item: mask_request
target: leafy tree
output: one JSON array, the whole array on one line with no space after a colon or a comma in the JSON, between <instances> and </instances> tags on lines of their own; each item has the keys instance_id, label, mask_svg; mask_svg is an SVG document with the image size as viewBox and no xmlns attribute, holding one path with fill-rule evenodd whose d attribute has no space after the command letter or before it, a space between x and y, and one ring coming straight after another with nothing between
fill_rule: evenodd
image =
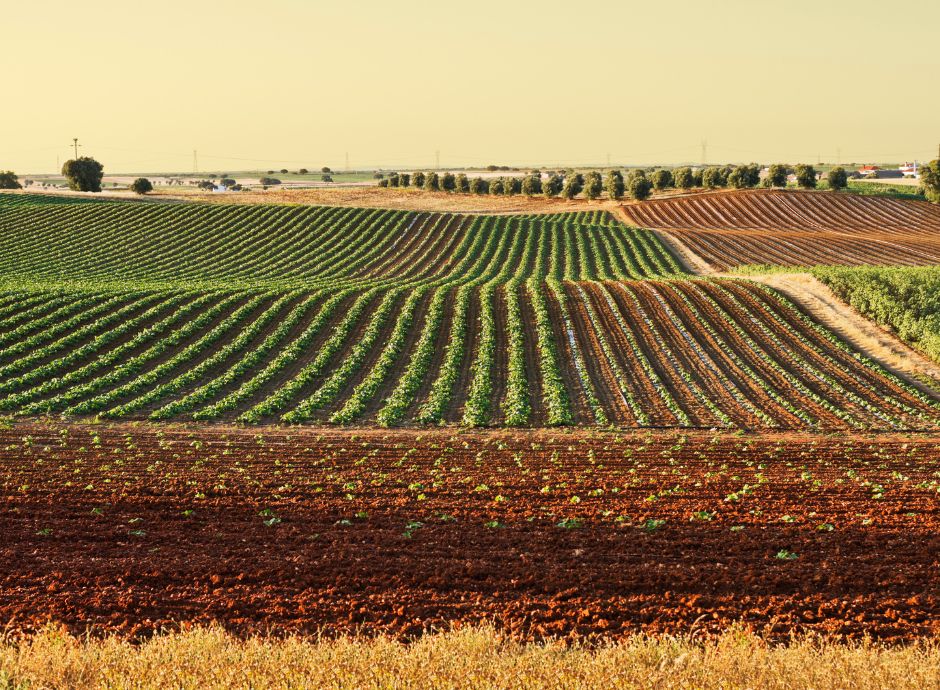
<instances>
[{"instance_id":1,"label":"leafy tree","mask_svg":"<svg viewBox=\"0 0 940 690\"><path fill-rule=\"evenodd\" d=\"M632 170L628 176L627 187L632 198L639 200L644 200L649 197L652 187L652 183L643 170Z\"/></svg>"},{"instance_id":2,"label":"leafy tree","mask_svg":"<svg viewBox=\"0 0 940 690\"><path fill-rule=\"evenodd\" d=\"M449 172L445 172L443 176L441 176L440 182L442 190L448 192L454 192L456 188L456 180L454 174Z\"/></svg>"},{"instance_id":3,"label":"leafy tree","mask_svg":"<svg viewBox=\"0 0 940 690\"><path fill-rule=\"evenodd\" d=\"M673 170L673 182L675 187L681 189L689 189L693 187L695 183L693 172L690 167L681 167Z\"/></svg>"},{"instance_id":4,"label":"leafy tree","mask_svg":"<svg viewBox=\"0 0 940 690\"><path fill-rule=\"evenodd\" d=\"M703 187L703 169L692 169L692 177L693 187Z\"/></svg>"},{"instance_id":5,"label":"leafy tree","mask_svg":"<svg viewBox=\"0 0 940 690\"><path fill-rule=\"evenodd\" d=\"M493 179L489 182L488 191L490 195L502 195L504 190L504 181L502 177Z\"/></svg>"},{"instance_id":6,"label":"leafy tree","mask_svg":"<svg viewBox=\"0 0 940 690\"><path fill-rule=\"evenodd\" d=\"M704 169L702 172L702 186L709 188L715 188L724 186L725 180L720 168L712 166Z\"/></svg>"},{"instance_id":7,"label":"leafy tree","mask_svg":"<svg viewBox=\"0 0 940 690\"><path fill-rule=\"evenodd\" d=\"M485 194L489 192L489 186L486 180L479 177L476 177L469 181L469 189L470 193L480 195Z\"/></svg>"},{"instance_id":8,"label":"leafy tree","mask_svg":"<svg viewBox=\"0 0 940 690\"><path fill-rule=\"evenodd\" d=\"M940 158L923 165L920 169L920 178L926 198L934 203L940 203Z\"/></svg>"},{"instance_id":9,"label":"leafy tree","mask_svg":"<svg viewBox=\"0 0 940 690\"><path fill-rule=\"evenodd\" d=\"M308 169L304 168L300 168L297 174L304 175L308 174Z\"/></svg>"},{"instance_id":10,"label":"leafy tree","mask_svg":"<svg viewBox=\"0 0 940 690\"><path fill-rule=\"evenodd\" d=\"M455 192L463 194L469 193L469 181L467 177L464 173L461 173L456 176L455 181Z\"/></svg>"},{"instance_id":11,"label":"leafy tree","mask_svg":"<svg viewBox=\"0 0 940 690\"><path fill-rule=\"evenodd\" d=\"M440 180L439 175L435 172L428 172L425 178L424 185L424 189L428 191L440 191Z\"/></svg>"},{"instance_id":12,"label":"leafy tree","mask_svg":"<svg viewBox=\"0 0 940 690\"><path fill-rule=\"evenodd\" d=\"M263 177L259 179L259 183L265 186L273 186L282 184L280 179L268 177Z\"/></svg>"},{"instance_id":13,"label":"leafy tree","mask_svg":"<svg viewBox=\"0 0 940 690\"><path fill-rule=\"evenodd\" d=\"M282 168L280 171L281 174L288 174L288 170L286 168Z\"/></svg>"},{"instance_id":14,"label":"leafy tree","mask_svg":"<svg viewBox=\"0 0 940 690\"><path fill-rule=\"evenodd\" d=\"M332 173L332 172L331 168L327 166L323 166L321 169L321 173L328 174Z\"/></svg>"},{"instance_id":15,"label":"leafy tree","mask_svg":"<svg viewBox=\"0 0 940 690\"><path fill-rule=\"evenodd\" d=\"M604 179L604 187L610 200L621 200L624 194L625 187L622 175L619 170L612 169L608 171Z\"/></svg>"},{"instance_id":16,"label":"leafy tree","mask_svg":"<svg viewBox=\"0 0 940 690\"><path fill-rule=\"evenodd\" d=\"M274 174L276 172L273 170L268 170L267 173L268 176L270 176Z\"/></svg>"},{"instance_id":17,"label":"leafy tree","mask_svg":"<svg viewBox=\"0 0 940 690\"><path fill-rule=\"evenodd\" d=\"M586 199L597 199L600 195L603 189L603 181L600 173L596 171L591 171L586 175L585 182L584 191Z\"/></svg>"},{"instance_id":18,"label":"leafy tree","mask_svg":"<svg viewBox=\"0 0 940 690\"><path fill-rule=\"evenodd\" d=\"M372 175L374 179L379 180L383 179L386 176L381 172L376 172Z\"/></svg>"},{"instance_id":19,"label":"leafy tree","mask_svg":"<svg viewBox=\"0 0 940 690\"><path fill-rule=\"evenodd\" d=\"M388 186L391 187L398 187L400 182L400 177L398 173L391 173L388 178L389 183Z\"/></svg>"},{"instance_id":20,"label":"leafy tree","mask_svg":"<svg viewBox=\"0 0 940 690\"><path fill-rule=\"evenodd\" d=\"M100 192L103 173L103 166L93 158L87 157L79 157L81 158L66 161L62 169L62 174L66 177L70 189L74 191L91 192Z\"/></svg>"},{"instance_id":21,"label":"leafy tree","mask_svg":"<svg viewBox=\"0 0 940 690\"><path fill-rule=\"evenodd\" d=\"M409 187L411 182L411 176L407 173L402 173L398 175L399 181L399 187Z\"/></svg>"},{"instance_id":22,"label":"leafy tree","mask_svg":"<svg viewBox=\"0 0 940 690\"><path fill-rule=\"evenodd\" d=\"M382 179L378 181L378 186L384 188L388 188L389 186L389 180L387 179Z\"/></svg>"},{"instance_id":23,"label":"leafy tree","mask_svg":"<svg viewBox=\"0 0 940 690\"><path fill-rule=\"evenodd\" d=\"M130 189L137 194L143 195L149 192L153 191L153 185L147 178L138 178L130 184Z\"/></svg>"},{"instance_id":24,"label":"leafy tree","mask_svg":"<svg viewBox=\"0 0 940 690\"><path fill-rule=\"evenodd\" d=\"M788 166L784 164L771 164L768 169L768 174L764 183L769 187L786 187L788 175Z\"/></svg>"},{"instance_id":25,"label":"leafy tree","mask_svg":"<svg viewBox=\"0 0 940 690\"><path fill-rule=\"evenodd\" d=\"M795 172L797 184L802 188L807 189L812 189L816 187L817 182L815 169L812 165L804 164L800 164L795 167Z\"/></svg>"},{"instance_id":26,"label":"leafy tree","mask_svg":"<svg viewBox=\"0 0 940 690\"><path fill-rule=\"evenodd\" d=\"M426 176L425 173L419 171L414 173L412 177L412 182L415 187L419 188L423 188L426 180Z\"/></svg>"},{"instance_id":27,"label":"leafy tree","mask_svg":"<svg viewBox=\"0 0 940 690\"><path fill-rule=\"evenodd\" d=\"M0 189L19 189L23 186L18 182L18 176L12 171L0 171Z\"/></svg>"},{"instance_id":28,"label":"leafy tree","mask_svg":"<svg viewBox=\"0 0 940 690\"><path fill-rule=\"evenodd\" d=\"M837 167L830 170L827 177L829 188L836 192L846 188L848 184L848 177L844 167Z\"/></svg>"},{"instance_id":29,"label":"leafy tree","mask_svg":"<svg viewBox=\"0 0 940 690\"><path fill-rule=\"evenodd\" d=\"M521 192L528 197L543 193L542 192L542 186L541 175L538 173L531 173L522 179L521 186Z\"/></svg>"},{"instance_id":30,"label":"leafy tree","mask_svg":"<svg viewBox=\"0 0 940 690\"><path fill-rule=\"evenodd\" d=\"M220 181L220 184L225 187L232 187L236 185L236 180L227 177L223 177Z\"/></svg>"},{"instance_id":31,"label":"leafy tree","mask_svg":"<svg viewBox=\"0 0 940 690\"><path fill-rule=\"evenodd\" d=\"M564 184L562 179L557 173L551 173L542 185L543 195L549 198L556 197L562 190Z\"/></svg>"},{"instance_id":32,"label":"leafy tree","mask_svg":"<svg viewBox=\"0 0 940 690\"><path fill-rule=\"evenodd\" d=\"M521 179L513 177L505 177L503 183L503 194L509 196L521 193Z\"/></svg>"},{"instance_id":33,"label":"leafy tree","mask_svg":"<svg viewBox=\"0 0 940 690\"><path fill-rule=\"evenodd\" d=\"M674 186L674 177L672 171L665 169L657 169L652 175L652 183L654 188L661 191Z\"/></svg>"},{"instance_id":34,"label":"leafy tree","mask_svg":"<svg viewBox=\"0 0 940 690\"><path fill-rule=\"evenodd\" d=\"M760 180L760 168L756 163L749 165L744 165L733 168L727 178L728 185L736 189L750 188L756 186Z\"/></svg>"},{"instance_id":35,"label":"leafy tree","mask_svg":"<svg viewBox=\"0 0 940 690\"><path fill-rule=\"evenodd\" d=\"M568 199L572 199L580 193L584 186L584 178L580 173L576 173L572 171L568 171L565 176L562 192L563 196Z\"/></svg>"},{"instance_id":36,"label":"leafy tree","mask_svg":"<svg viewBox=\"0 0 940 690\"><path fill-rule=\"evenodd\" d=\"M323 182L332 183L333 179L331 175L329 174L325 174L321 175L321 181Z\"/></svg>"}]
</instances>

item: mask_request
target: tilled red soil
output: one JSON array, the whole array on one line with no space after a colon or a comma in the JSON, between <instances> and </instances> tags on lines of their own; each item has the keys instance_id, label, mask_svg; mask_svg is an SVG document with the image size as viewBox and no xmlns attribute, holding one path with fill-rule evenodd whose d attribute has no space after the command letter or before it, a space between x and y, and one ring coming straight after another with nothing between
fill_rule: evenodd
<instances>
[{"instance_id":1,"label":"tilled red soil","mask_svg":"<svg viewBox=\"0 0 940 690\"><path fill-rule=\"evenodd\" d=\"M0 625L26 631L53 619L78 631L137 633L215 621L235 631L382 632L405 636L458 623L490 621L525 639L547 636L613 638L636 632L706 634L738 621L774 637L805 629L845 637L871 636L896 641L940 632L940 437L609 433L593 431L499 432L200 428L24 422L0 431Z\"/></svg>"}]
</instances>

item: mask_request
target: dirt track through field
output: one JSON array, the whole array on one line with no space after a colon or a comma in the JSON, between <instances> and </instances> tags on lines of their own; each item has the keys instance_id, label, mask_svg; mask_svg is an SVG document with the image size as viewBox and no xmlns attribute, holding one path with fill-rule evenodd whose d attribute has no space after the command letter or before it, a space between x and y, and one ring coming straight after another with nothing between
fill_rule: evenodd
<instances>
[{"instance_id":1,"label":"dirt track through field","mask_svg":"<svg viewBox=\"0 0 940 690\"><path fill-rule=\"evenodd\" d=\"M853 436L607 433L599 432L393 432L362 430L80 425L24 422L0 431L0 528L0 615L10 630L26 630L55 619L71 630L139 634L192 622L218 622L235 631L359 632L410 635L435 627L488 620L520 637L573 636L616 638L638 631L661 633L716 632L736 621L777 638L805 630L855 638L865 635L897 641L940 632L939 505L934 474L940 455L938 436Z\"/></svg>"}]
</instances>

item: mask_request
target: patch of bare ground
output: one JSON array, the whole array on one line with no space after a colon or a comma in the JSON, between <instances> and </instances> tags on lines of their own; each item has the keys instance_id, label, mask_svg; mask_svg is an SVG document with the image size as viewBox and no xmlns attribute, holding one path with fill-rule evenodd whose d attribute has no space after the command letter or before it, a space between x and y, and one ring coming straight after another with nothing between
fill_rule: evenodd
<instances>
[{"instance_id":1,"label":"patch of bare ground","mask_svg":"<svg viewBox=\"0 0 940 690\"><path fill-rule=\"evenodd\" d=\"M239 634L267 632L387 634L402 638L454 625L489 623L517 638L624 639L636 634L715 634L736 623L782 641L799 632L900 642L938 634L938 499L932 481L940 451L938 435L853 435L611 432L577 430L499 431L230 427L219 425L86 424L32 419L0 427L0 613L9 632L29 632L56 620L72 633L109 632L135 637L194 624L217 624Z\"/></svg>"}]
</instances>

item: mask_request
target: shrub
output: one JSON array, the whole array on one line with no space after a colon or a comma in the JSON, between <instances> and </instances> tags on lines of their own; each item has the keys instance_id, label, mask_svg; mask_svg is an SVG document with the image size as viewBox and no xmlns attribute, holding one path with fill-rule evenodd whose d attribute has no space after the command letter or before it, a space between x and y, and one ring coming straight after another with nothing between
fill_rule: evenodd
<instances>
[{"instance_id":1,"label":"shrub","mask_svg":"<svg viewBox=\"0 0 940 690\"><path fill-rule=\"evenodd\" d=\"M692 169L689 167L681 167L673 170L673 183L676 188L685 189L689 189L695 186L695 180Z\"/></svg>"},{"instance_id":2,"label":"shrub","mask_svg":"<svg viewBox=\"0 0 940 690\"><path fill-rule=\"evenodd\" d=\"M259 179L259 183L264 186L272 186L281 184L281 180L276 178L267 177L263 177Z\"/></svg>"},{"instance_id":3,"label":"shrub","mask_svg":"<svg viewBox=\"0 0 940 690\"><path fill-rule=\"evenodd\" d=\"M795 167L795 172L797 184L802 188L807 189L811 189L815 188L817 183L816 172L812 165L804 164L800 164Z\"/></svg>"},{"instance_id":4,"label":"shrub","mask_svg":"<svg viewBox=\"0 0 940 690\"><path fill-rule=\"evenodd\" d=\"M321 175L321 182L332 183L333 181L332 176L329 174L325 174Z\"/></svg>"},{"instance_id":5,"label":"shrub","mask_svg":"<svg viewBox=\"0 0 940 690\"><path fill-rule=\"evenodd\" d=\"M67 179L69 188L75 191L90 192L100 192L103 173L103 166L93 158L87 157L79 157L81 158L66 161L62 169L62 173Z\"/></svg>"},{"instance_id":6,"label":"shrub","mask_svg":"<svg viewBox=\"0 0 940 690\"><path fill-rule=\"evenodd\" d=\"M373 175L373 178L379 180L383 179L385 177L383 173L379 172L375 172Z\"/></svg>"},{"instance_id":7,"label":"shrub","mask_svg":"<svg viewBox=\"0 0 940 690\"><path fill-rule=\"evenodd\" d=\"M531 173L523 179L521 187L522 193L530 197L534 195L542 193L542 182L540 173Z\"/></svg>"},{"instance_id":8,"label":"shrub","mask_svg":"<svg viewBox=\"0 0 940 690\"><path fill-rule=\"evenodd\" d=\"M0 189L19 189L23 187L18 180L18 176L12 171L0 171Z\"/></svg>"},{"instance_id":9,"label":"shrub","mask_svg":"<svg viewBox=\"0 0 940 690\"><path fill-rule=\"evenodd\" d=\"M449 172L445 172L440 179L440 185L442 190L448 192L454 192L456 188L456 180L454 174Z\"/></svg>"},{"instance_id":10,"label":"shrub","mask_svg":"<svg viewBox=\"0 0 940 690\"><path fill-rule=\"evenodd\" d=\"M552 173L548 177L543 183L542 186L543 194L549 198L556 197L562 190L564 184L562 179L558 174Z\"/></svg>"},{"instance_id":11,"label":"shrub","mask_svg":"<svg viewBox=\"0 0 940 690\"><path fill-rule=\"evenodd\" d=\"M470 189L469 181L467 177L464 173L461 173L456 176L455 181L456 186L455 191L462 194L469 193Z\"/></svg>"},{"instance_id":12,"label":"shrub","mask_svg":"<svg viewBox=\"0 0 940 690\"><path fill-rule=\"evenodd\" d=\"M503 178L497 178L491 180L489 184L488 189L489 194L494 195L499 195L503 194L504 182Z\"/></svg>"},{"instance_id":13,"label":"shrub","mask_svg":"<svg viewBox=\"0 0 940 690\"><path fill-rule=\"evenodd\" d=\"M584 191L586 199L597 199L600 195L603 189L603 185L602 178L599 172L595 171L591 171L586 175L585 182Z\"/></svg>"},{"instance_id":14,"label":"shrub","mask_svg":"<svg viewBox=\"0 0 940 690\"><path fill-rule=\"evenodd\" d=\"M138 178L130 184L130 189L137 194L143 195L153 190L153 185L147 178Z\"/></svg>"},{"instance_id":15,"label":"shrub","mask_svg":"<svg viewBox=\"0 0 940 690\"><path fill-rule=\"evenodd\" d=\"M223 177L220 181L220 185L227 187L232 187L236 185L236 180L227 177Z\"/></svg>"},{"instance_id":16,"label":"shrub","mask_svg":"<svg viewBox=\"0 0 940 690\"><path fill-rule=\"evenodd\" d=\"M635 199L642 201L649 197L652 187L652 183L646 175L644 171L639 169L629 172L627 183L627 187L631 196Z\"/></svg>"},{"instance_id":17,"label":"shrub","mask_svg":"<svg viewBox=\"0 0 940 690\"><path fill-rule=\"evenodd\" d=\"M829 187L834 191L839 191L846 188L848 184L848 177L844 167L837 167L830 170L827 177Z\"/></svg>"},{"instance_id":18,"label":"shrub","mask_svg":"<svg viewBox=\"0 0 940 690\"><path fill-rule=\"evenodd\" d=\"M652 183L654 188L661 191L674 186L674 180L673 173L667 169L657 169L652 175Z\"/></svg>"},{"instance_id":19,"label":"shrub","mask_svg":"<svg viewBox=\"0 0 940 690\"><path fill-rule=\"evenodd\" d=\"M503 193L506 195L513 195L520 194L522 190L522 178L508 177L504 179L503 186Z\"/></svg>"},{"instance_id":20,"label":"shrub","mask_svg":"<svg viewBox=\"0 0 940 690\"><path fill-rule=\"evenodd\" d=\"M439 175L435 172L430 172L425 176L424 185L424 189L428 191L440 191L440 182Z\"/></svg>"},{"instance_id":21,"label":"shrub","mask_svg":"<svg viewBox=\"0 0 940 690\"><path fill-rule=\"evenodd\" d=\"M940 203L940 159L936 159L924 165L920 169L920 177L926 198L934 203Z\"/></svg>"},{"instance_id":22,"label":"shrub","mask_svg":"<svg viewBox=\"0 0 940 690\"><path fill-rule=\"evenodd\" d=\"M388 188L389 186L389 180L387 179L382 179L378 181L378 186L384 188Z\"/></svg>"},{"instance_id":23,"label":"shrub","mask_svg":"<svg viewBox=\"0 0 940 690\"><path fill-rule=\"evenodd\" d=\"M411 178L410 174L406 173L402 173L398 175L399 179L399 187L409 187L411 182Z\"/></svg>"},{"instance_id":24,"label":"shrub","mask_svg":"<svg viewBox=\"0 0 940 690\"><path fill-rule=\"evenodd\" d=\"M414 187L423 188L425 183L425 173L419 171L412 174L412 181Z\"/></svg>"},{"instance_id":25,"label":"shrub","mask_svg":"<svg viewBox=\"0 0 940 690\"><path fill-rule=\"evenodd\" d=\"M391 173L388 178L388 187L398 187L400 183L400 177L398 173Z\"/></svg>"}]
</instances>

